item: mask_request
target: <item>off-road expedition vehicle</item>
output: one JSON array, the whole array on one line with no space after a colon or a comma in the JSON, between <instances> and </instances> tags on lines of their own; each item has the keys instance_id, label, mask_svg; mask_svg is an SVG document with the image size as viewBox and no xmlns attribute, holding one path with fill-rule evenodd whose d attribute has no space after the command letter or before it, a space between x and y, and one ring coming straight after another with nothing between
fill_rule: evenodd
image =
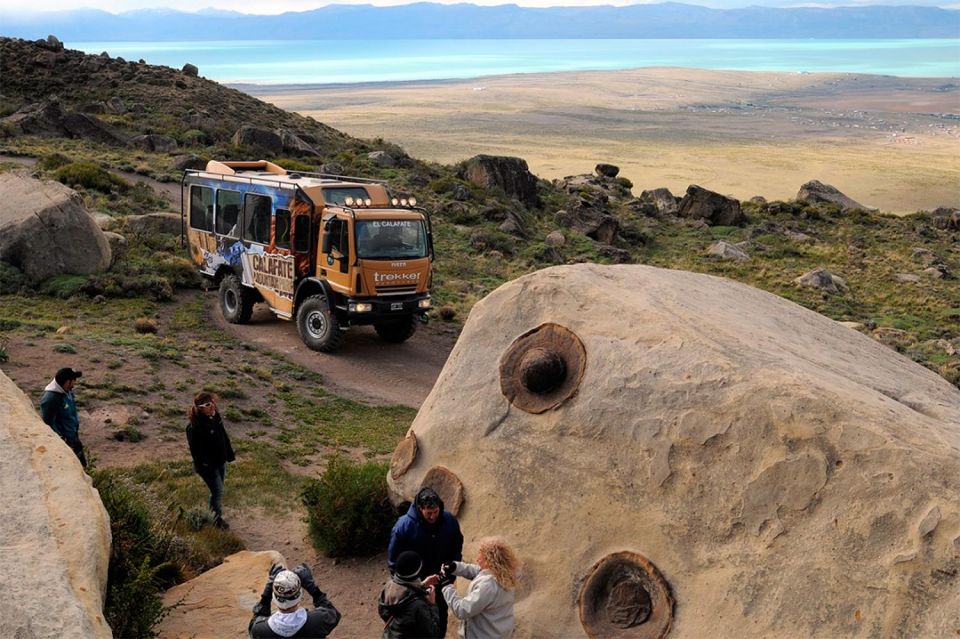
<instances>
[{"instance_id":1,"label":"off-road expedition vehicle","mask_svg":"<svg viewBox=\"0 0 960 639\"><path fill-rule=\"evenodd\" d=\"M218 284L221 313L230 323L247 323L255 303L264 301L273 313L284 319L295 319L301 340L311 349L327 352L336 350L349 326L372 324L380 337L389 342L403 342L414 334L417 320L425 320L430 308L433 250L431 221L425 210L416 207L416 199L391 197L385 184L375 180L314 173L290 172L268 161L236 162L209 161L205 170L186 170L182 179L182 223L192 260L201 274Z\"/></svg>"}]
</instances>

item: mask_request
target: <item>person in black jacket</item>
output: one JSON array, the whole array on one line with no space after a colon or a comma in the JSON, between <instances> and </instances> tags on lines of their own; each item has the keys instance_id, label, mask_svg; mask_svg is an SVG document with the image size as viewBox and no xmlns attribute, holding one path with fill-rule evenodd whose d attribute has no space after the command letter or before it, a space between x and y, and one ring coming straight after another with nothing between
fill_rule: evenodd
<instances>
[{"instance_id":1,"label":"person in black jacket","mask_svg":"<svg viewBox=\"0 0 960 639\"><path fill-rule=\"evenodd\" d=\"M377 611L386 624L381 639L433 639L442 637L440 630L439 614L436 604L436 591L432 588L425 588L419 577L422 561L419 555L412 551L405 551L400 554L396 562L396 569L380 594Z\"/></svg>"},{"instance_id":2,"label":"person in black jacket","mask_svg":"<svg viewBox=\"0 0 960 639\"><path fill-rule=\"evenodd\" d=\"M226 464L235 460L235 455L231 443L216 405L217 397L211 393L201 392L194 398L194 404L188 412L189 423L186 429L186 435L195 470L207 485L210 491L209 507L215 516L215 526L225 529L229 527L222 517L222 503Z\"/></svg>"},{"instance_id":3,"label":"person in black jacket","mask_svg":"<svg viewBox=\"0 0 960 639\"><path fill-rule=\"evenodd\" d=\"M248 638L253 639L297 638L325 639L340 621L341 614L316 584L311 569L304 563L289 571L278 565L272 566L260 599L253 609L253 616L248 627ZM312 597L314 609L309 611L300 605L304 589ZM276 604L278 611L271 614L271 603Z\"/></svg>"}]
</instances>

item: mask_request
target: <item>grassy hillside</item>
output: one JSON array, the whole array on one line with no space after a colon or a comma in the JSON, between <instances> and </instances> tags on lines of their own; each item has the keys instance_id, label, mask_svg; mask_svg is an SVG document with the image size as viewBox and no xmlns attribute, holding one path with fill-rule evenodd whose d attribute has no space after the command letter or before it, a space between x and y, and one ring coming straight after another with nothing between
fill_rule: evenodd
<instances>
[{"instance_id":1,"label":"grassy hillside","mask_svg":"<svg viewBox=\"0 0 960 639\"><path fill-rule=\"evenodd\" d=\"M438 256L435 301L449 320L463 321L473 303L505 281L548 265L586 261L642 263L727 276L781 295L838 320L860 323L862 329L957 384L960 378L960 288L951 274L960 272L957 231L937 228L928 212L904 217L858 212L843 215L836 206L799 203L743 203L747 221L737 227L719 227L656 212L656 208L634 197L623 178L564 188L541 180L537 186L541 205L525 207L497 189L481 189L457 177L456 167L420 162L385 140L355 140L314 120L280 110L240 92L173 69L78 52L15 39L0 39L0 117L56 95L63 111L100 111L90 106L119 98L124 113L99 112L94 116L124 137L156 133L176 139L177 149L161 153L58 136L20 135L12 125L0 124L0 153L35 157L43 173L75 185L79 180L64 175L66 165L89 161L100 167L131 171L163 181L178 181L183 164L211 159L262 159L263 149L232 144L231 137L243 125L288 129L308 141L315 151L266 157L292 168L334 171L388 180L395 191L414 194L433 212ZM89 182L83 192L91 208L112 215L156 210L164 206L142 185ZM119 291L135 291L138 278L168 278L172 286L189 286L192 282L173 242L147 248L148 255L159 249L172 255L162 268L135 251L115 268L130 286L119 285ZM610 246L556 223L555 213L583 200L619 218L620 232ZM109 274L46 284L41 290L62 295L117 293L116 276ZM837 295L795 285L794 278L820 266L846 279L850 290ZM707 248L718 239L740 244L751 257L747 262L727 261L707 256ZM524 232L503 232L499 227L508 216L518 221ZM368 155L383 150L396 161L384 167ZM16 274L5 267L5 289L18 289ZM546 236L560 229L566 238L561 245L546 241Z\"/></svg>"}]
</instances>

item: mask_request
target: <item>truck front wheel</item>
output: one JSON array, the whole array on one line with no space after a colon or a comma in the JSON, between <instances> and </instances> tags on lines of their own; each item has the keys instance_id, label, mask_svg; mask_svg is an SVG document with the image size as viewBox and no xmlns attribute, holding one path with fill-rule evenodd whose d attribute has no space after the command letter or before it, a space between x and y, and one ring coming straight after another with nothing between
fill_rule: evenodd
<instances>
[{"instance_id":1,"label":"truck front wheel","mask_svg":"<svg viewBox=\"0 0 960 639\"><path fill-rule=\"evenodd\" d=\"M219 300L222 313L225 319L230 323L241 324L247 323L251 318L255 297L252 291L244 287L236 275L227 275L221 280L219 288Z\"/></svg>"},{"instance_id":2,"label":"truck front wheel","mask_svg":"<svg viewBox=\"0 0 960 639\"><path fill-rule=\"evenodd\" d=\"M338 321L335 314L331 310L327 298L323 295L314 295L307 298L301 303L296 316L298 332L303 342L311 349L322 352L331 352L337 349L341 343L342 337Z\"/></svg>"},{"instance_id":3,"label":"truck front wheel","mask_svg":"<svg viewBox=\"0 0 960 639\"><path fill-rule=\"evenodd\" d=\"M385 341L393 343L401 343L412 337L416 330L416 316L410 315L401 319L388 322L375 323L374 327L379 337Z\"/></svg>"}]
</instances>

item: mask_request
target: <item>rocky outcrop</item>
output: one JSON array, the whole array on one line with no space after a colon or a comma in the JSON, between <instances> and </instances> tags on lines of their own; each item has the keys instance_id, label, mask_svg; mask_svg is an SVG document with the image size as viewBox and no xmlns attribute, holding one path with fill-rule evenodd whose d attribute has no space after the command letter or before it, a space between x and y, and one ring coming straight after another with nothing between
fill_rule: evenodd
<instances>
[{"instance_id":1,"label":"rocky outcrop","mask_svg":"<svg viewBox=\"0 0 960 639\"><path fill-rule=\"evenodd\" d=\"M368 159L376 166L383 168L388 168L396 166L397 163L395 158L385 151L377 150L378 151L373 151L367 154Z\"/></svg>"},{"instance_id":2,"label":"rocky outcrop","mask_svg":"<svg viewBox=\"0 0 960 639\"><path fill-rule=\"evenodd\" d=\"M62 127L70 137L88 139L103 144L114 146L123 146L127 144L127 140L119 133L92 115L80 113L66 113L61 120Z\"/></svg>"},{"instance_id":3,"label":"rocky outcrop","mask_svg":"<svg viewBox=\"0 0 960 639\"><path fill-rule=\"evenodd\" d=\"M58 101L50 100L45 102L31 104L23 107L14 113L4 118L0 119L0 123L8 126L25 134L50 135L64 135L65 131L62 125L63 112Z\"/></svg>"},{"instance_id":4,"label":"rocky outcrop","mask_svg":"<svg viewBox=\"0 0 960 639\"><path fill-rule=\"evenodd\" d=\"M607 178L616 178L618 175L620 170L618 166L606 163L598 163L595 167L595 173L599 176Z\"/></svg>"},{"instance_id":5,"label":"rocky outcrop","mask_svg":"<svg viewBox=\"0 0 960 639\"><path fill-rule=\"evenodd\" d=\"M185 583L179 585L167 591L164 596L164 605L171 608L169 614L162 619L158 628L159 636L169 639L191 639L195 637L216 637L222 639L242 639L246 637L252 608L258 601L271 566L275 563L285 564L283 556L274 551L241 551L225 558L222 564Z\"/></svg>"},{"instance_id":6,"label":"rocky outcrop","mask_svg":"<svg viewBox=\"0 0 960 639\"><path fill-rule=\"evenodd\" d=\"M419 442L417 456L402 474L386 477L395 500L410 499L432 469L447 468L462 484L464 500L459 517L466 539L464 556L472 556L480 536L503 535L526 563L523 594L516 602L517 639L546 636L802 638L817 637L942 637L960 628L960 393L946 380L865 335L779 297L723 278L642 266L575 265L545 269L504 285L475 306L440 376L410 428Z\"/></svg>"},{"instance_id":7,"label":"rocky outcrop","mask_svg":"<svg viewBox=\"0 0 960 639\"><path fill-rule=\"evenodd\" d=\"M98 494L73 453L39 417L32 400L25 395L4 374L0 372L0 448L3 452L3 461L0 465L0 512L0 600L0 637L31 639L83 639L112 637L102 613L111 540L109 519Z\"/></svg>"},{"instance_id":8,"label":"rocky outcrop","mask_svg":"<svg viewBox=\"0 0 960 639\"><path fill-rule=\"evenodd\" d=\"M284 151L300 155L318 155L316 149L294 132L286 129L278 129L277 133L280 137Z\"/></svg>"},{"instance_id":9,"label":"rocky outcrop","mask_svg":"<svg viewBox=\"0 0 960 639\"><path fill-rule=\"evenodd\" d=\"M743 216L739 201L735 199L713 192L696 185L690 185L678 208L678 215L682 217L704 219L709 225L730 226L737 225L743 221Z\"/></svg>"},{"instance_id":10,"label":"rocky outcrop","mask_svg":"<svg viewBox=\"0 0 960 639\"><path fill-rule=\"evenodd\" d=\"M497 187L504 191L508 196L515 197L528 207L533 207L539 204L536 187L537 179L529 170L526 161L520 158L498 156L478 155L463 162L458 168L458 176L481 188Z\"/></svg>"},{"instance_id":11,"label":"rocky outcrop","mask_svg":"<svg viewBox=\"0 0 960 639\"><path fill-rule=\"evenodd\" d=\"M174 151L179 147L176 139L171 136L155 134L149 134L134 137L129 142L136 147L147 152L164 153L169 153Z\"/></svg>"},{"instance_id":12,"label":"rocky outcrop","mask_svg":"<svg viewBox=\"0 0 960 639\"><path fill-rule=\"evenodd\" d=\"M680 199L675 196L666 188L659 188L655 189L642 191L640 197L641 200L653 202L660 216L670 216L677 215L679 208Z\"/></svg>"},{"instance_id":13,"label":"rocky outcrop","mask_svg":"<svg viewBox=\"0 0 960 639\"><path fill-rule=\"evenodd\" d=\"M939 207L932 212L932 221L935 228L942 230L951 230L955 231L960 230L960 210L946 207Z\"/></svg>"},{"instance_id":14,"label":"rocky outcrop","mask_svg":"<svg viewBox=\"0 0 960 639\"><path fill-rule=\"evenodd\" d=\"M198 66L188 63L183 65L181 71L184 75L192 77L197 77L199 72Z\"/></svg>"},{"instance_id":15,"label":"rocky outcrop","mask_svg":"<svg viewBox=\"0 0 960 639\"><path fill-rule=\"evenodd\" d=\"M232 143L238 146L247 146L254 147L272 154L279 154L283 149L283 144L281 136L271 130L259 127L245 125L235 132L231 140Z\"/></svg>"},{"instance_id":16,"label":"rocky outcrop","mask_svg":"<svg viewBox=\"0 0 960 639\"><path fill-rule=\"evenodd\" d=\"M149 213L149 214L126 216L123 222L124 231L131 235L147 235L160 233L174 235L180 235L182 230L182 222L180 214L170 213Z\"/></svg>"},{"instance_id":17,"label":"rocky outcrop","mask_svg":"<svg viewBox=\"0 0 960 639\"><path fill-rule=\"evenodd\" d=\"M743 261L748 261L750 257L743 248L742 246L721 240L714 243L708 247L707 254L709 256L718 258L722 260Z\"/></svg>"},{"instance_id":18,"label":"rocky outcrop","mask_svg":"<svg viewBox=\"0 0 960 639\"><path fill-rule=\"evenodd\" d=\"M845 279L832 273L828 270L824 268L817 268L802 275L793 281L800 286L819 289L832 294L842 294L848 292L848 287Z\"/></svg>"},{"instance_id":19,"label":"rocky outcrop","mask_svg":"<svg viewBox=\"0 0 960 639\"><path fill-rule=\"evenodd\" d=\"M587 195L574 195L569 202L566 209L556 212L553 219L559 226L572 229L605 244L610 244L616 239L620 226L619 220L609 213L609 207L606 196L594 197Z\"/></svg>"},{"instance_id":20,"label":"rocky outcrop","mask_svg":"<svg viewBox=\"0 0 960 639\"><path fill-rule=\"evenodd\" d=\"M31 282L36 283L57 275L69 273L84 274L105 270L111 262L111 253L108 241L87 210L78 194L60 183L41 181L19 173L0 174L0 202L4 203L0 210L0 259L19 268Z\"/></svg>"},{"instance_id":21,"label":"rocky outcrop","mask_svg":"<svg viewBox=\"0 0 960 639\"><path fill-rule=\"evenodd\" d=\"M815 204L820 203L833 204L840 207L841 211L846 212L857 209L867 211L874 211L877 210L863 205L847 196L831 185L825 184L813 179L801 186L796 199L802 201Z\"/></svg>"}]
</instances>

